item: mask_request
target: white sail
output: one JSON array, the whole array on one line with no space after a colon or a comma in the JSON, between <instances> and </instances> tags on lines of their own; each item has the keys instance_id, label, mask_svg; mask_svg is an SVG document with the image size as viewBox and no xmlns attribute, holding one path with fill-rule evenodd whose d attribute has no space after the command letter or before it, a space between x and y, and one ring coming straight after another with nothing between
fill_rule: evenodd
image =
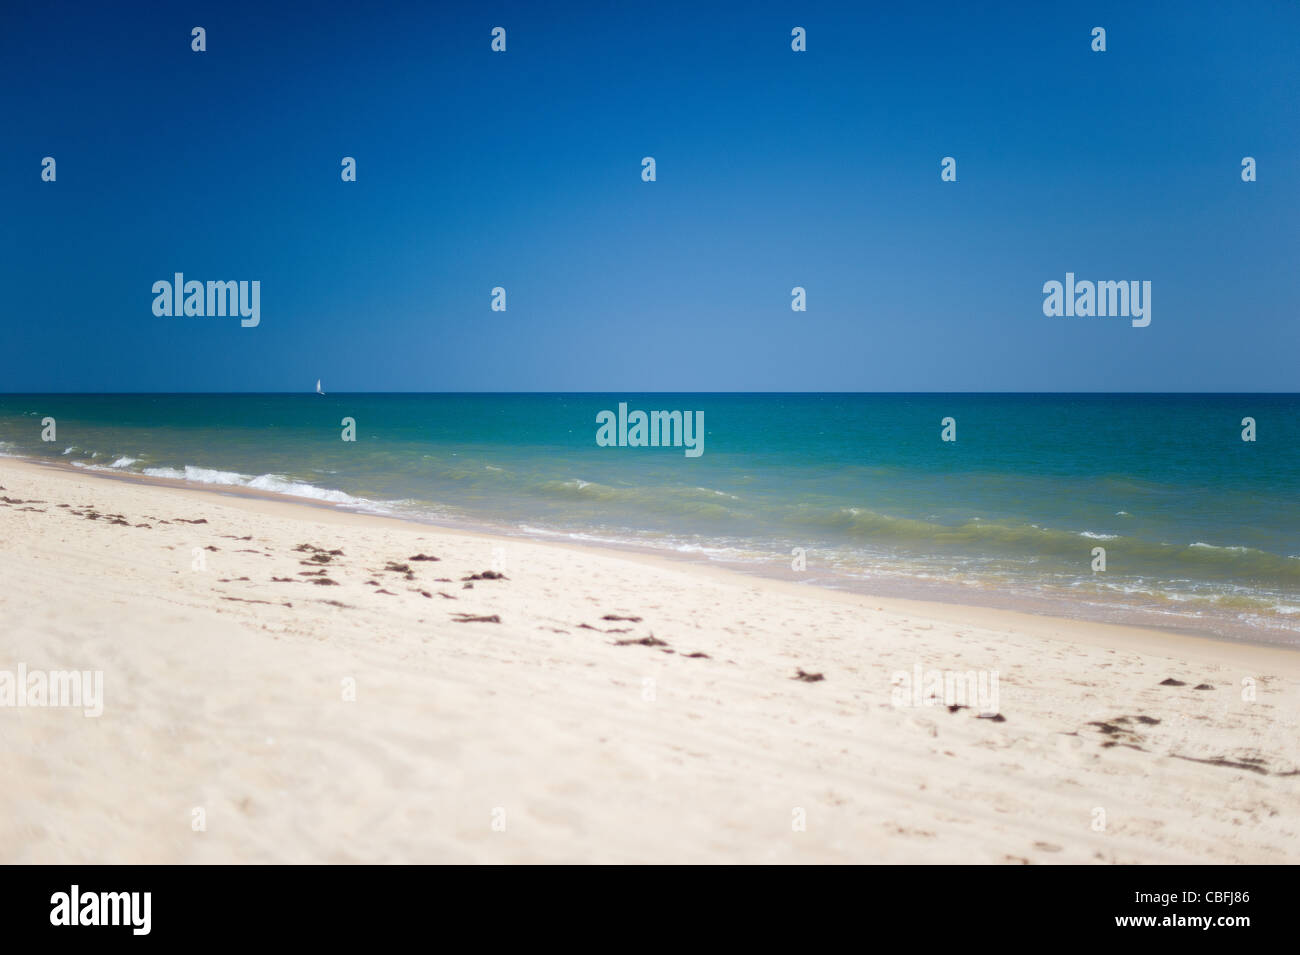
<instances>
[{"instance_id":1,"label":"white sail","mask_svg":"<svg viewBox=\"0 0 1300 955\"><path fill-rule=\"evenodd\" d=\"M321 380L318 378L316 385L316 393L323 396L324 392L322 388Z\"/></svg>"}]
</instances>

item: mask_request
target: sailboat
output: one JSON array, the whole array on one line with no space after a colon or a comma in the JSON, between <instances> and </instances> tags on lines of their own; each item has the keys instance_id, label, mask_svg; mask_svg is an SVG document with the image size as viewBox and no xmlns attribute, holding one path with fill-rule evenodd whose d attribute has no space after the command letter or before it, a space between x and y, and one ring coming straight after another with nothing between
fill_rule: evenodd
<instances>
[{"instance_id":1,"label":"sailboat","mask_svg":"<svg viewBox=\"0 0 1300 955\"><path fill-rule=\"evenodd\" d=\"M316 383L316 393L321 396L325 396L320 379L318 379Z\"/></svg>"}]
</instances>

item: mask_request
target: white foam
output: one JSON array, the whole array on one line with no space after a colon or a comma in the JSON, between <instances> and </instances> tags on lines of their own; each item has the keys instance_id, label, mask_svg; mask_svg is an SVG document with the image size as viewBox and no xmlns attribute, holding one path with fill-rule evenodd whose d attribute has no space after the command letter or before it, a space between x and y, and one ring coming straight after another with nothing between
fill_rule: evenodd
<instances>
[{"instance_id":1,"label":"white foam","mask_svg":"<svg viewBox=\"0 0 1300 955\"><path fill-rule=\"evenodd\" d=\"M313 485L301 482L296 482L278 475L266 474L245 482L247 487L282 494L341 504L357 504L362 502L342 491L319 488Z\"/></svg>"},{"instance_id":2,"label":"white foam","mask_svg":"<svg viewBox=\"0 0 1300 955\"><path fill-rule=\"evenodd\" d=\"M254 477L237 473L193 466L187 466L182 470L164 467L146 468L143 473L148 476L206 484L246 488L331 503L358 506L363 505L376 506L374 502L352 496L342 491L323 488L275 474L266 474Z\"/></svg>"},{"instance_id":3,"label":"white foam","mask_svg":"<svg viewBox=\"0 0 1300 955\"><path fill-rule=\"evenodd\" d=\"M695 489L707 493L711 493L718 496L725 497L732 500L739 500L738 497L729 493L717 490L697 486Z\"/></svg>"}]
</instances>

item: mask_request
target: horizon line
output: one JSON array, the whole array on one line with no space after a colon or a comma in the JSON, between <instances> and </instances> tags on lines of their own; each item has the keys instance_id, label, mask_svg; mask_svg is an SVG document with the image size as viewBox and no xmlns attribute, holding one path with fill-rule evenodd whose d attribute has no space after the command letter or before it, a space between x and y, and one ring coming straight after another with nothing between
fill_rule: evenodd
<instances>
[{"instance_id":1,"label":"horizon line","mask_svg":"<svg viewBox=\"0 0 1300 955\"><path fill-rule=\"evenodd\" d=\"M162 397L199 396L218 397L241 396L292 396L315 397L397 395L424 396L593 396L691 395L724 397L747 396L794 397L836 397L857 396L890 397L949 396L974 397L1227 397L1300 397L1300 392L1262 391L914 391L686 391L634 390L565 391L414 391L340 391L321 394L311 391L28 391L0 392L0 397Z\"/></svg>"}]
</instances>

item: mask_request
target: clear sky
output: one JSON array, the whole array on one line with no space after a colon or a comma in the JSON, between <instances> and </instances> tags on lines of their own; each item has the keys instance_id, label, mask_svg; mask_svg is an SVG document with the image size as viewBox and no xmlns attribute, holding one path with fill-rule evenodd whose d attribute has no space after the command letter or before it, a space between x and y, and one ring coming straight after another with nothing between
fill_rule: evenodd
<instances>
[{"instance_id":1,"label":"clear sky","mask_svg":"<svg viewBox=\"0 0 1300 955\"><path fill-rule=\"evenodd\" d=\"M322 377L329 391L1162 391L1300 391L1300 3L1046 3L325 3L4 4L0 12L0 391L300 391ZM180 270L188 279L261 281L261 325L250 329L229 318L156 318L151 285ZM1082 279L1151 281L1152 324L1135 329L1123 318L1046 318L1042 285L1070 271ZM1241 157L1257 158L1258 182L1241 182ZM340 181L341 157L357 158L357 182ZM943 156L957 158L957 182L939 181ZM191 52L191 27L207 29L207 52ZM792 27L806 27L808 51L791 52ZM641 157L656 157L657 182L641 181ZM492 27L507 29L507 52L490 51ZM807 312L790 310L793 286L807 288ZM507 312L490 310L492 287L507 289ZM1091 51L1092 27L1107 29L1107 52ZM57 159L57 181L41 182L42 157Z\"/></svg>"}]
</instances>

